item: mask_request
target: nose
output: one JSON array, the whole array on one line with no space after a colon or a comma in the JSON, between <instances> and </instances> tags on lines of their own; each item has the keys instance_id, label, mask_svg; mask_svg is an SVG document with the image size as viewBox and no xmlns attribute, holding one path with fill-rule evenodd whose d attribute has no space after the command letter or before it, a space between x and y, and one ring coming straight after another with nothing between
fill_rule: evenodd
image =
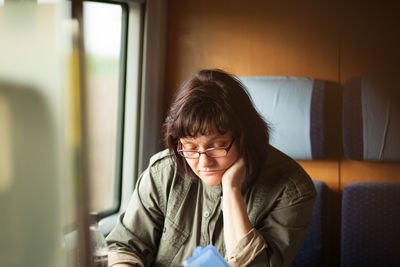
<instances>
[{"instance_id":1,"label":"nose","mask_svg":"<svg viewBox=\"0 0 400 267\"><path fill-rule=\"evenodd\" d=\"M200 154L198 165L201 167L207 167L212 165L214 161L214 159L208 156L204 153Z\"/></svg>"}]
</instances>

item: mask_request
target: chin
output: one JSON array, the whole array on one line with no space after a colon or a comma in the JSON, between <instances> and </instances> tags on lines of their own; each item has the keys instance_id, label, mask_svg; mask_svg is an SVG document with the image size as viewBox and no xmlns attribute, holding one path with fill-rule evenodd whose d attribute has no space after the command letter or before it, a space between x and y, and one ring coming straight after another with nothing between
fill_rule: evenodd
<instances>
[{"instance_id":1,"label":"chin","mask_svg":"<svg viewBox=\"0 0 400 267\"><path fill-rule=\"evenodd\" d=\"M219 176L212 176L202 175L198 175L201 180L206 184L210 186L214 186L220 184L222 180L222 177L218 175Z\"/></svg>"}]
</instances>

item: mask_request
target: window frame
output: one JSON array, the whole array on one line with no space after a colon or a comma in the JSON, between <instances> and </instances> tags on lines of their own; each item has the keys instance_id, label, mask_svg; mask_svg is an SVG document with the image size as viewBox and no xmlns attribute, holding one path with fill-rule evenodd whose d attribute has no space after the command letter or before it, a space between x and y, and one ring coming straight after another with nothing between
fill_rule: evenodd
<instances>
[{"instance_id":1,"label":"window frame","mask_svg":"<svg viewBox=\"0 0 400 267\"><path fill-rule=\"evenodd\" d=\"M124 126L121 138L122 143L121 158L121 174L119 182L119 196L118 205L114 209L100 214L99 226L105 235L111 232L117 221L118 216L126 209L130 200L140 173L144 170L151 155L160 150L161 146L161 131L163 107L163 94L165 78L167 11L168 1L150 0L115 0L105 1L99 0L93 2L116 3L122 3L128 5L128 15L126 48L125 87L124 110Z\"/></svg>"},{"instance_id":2,"label":"window frame","mask_svg":"<svg viewBox=\"0 0 400 267\"><path fill-rule=\"evenodd\" d=\"M122 187L123 173L124 147L125 125L126 124L125 117L126 97L127 63L128 41L129 28L130 6L127 1L97 0L86 0L82 2L114 4L121 6L121 35L120 54L119 71L118 88L117 121L117 126L115 154L116 156L114 170L114 188L111 208L98 212L98 218L104 218L116 213L120 210L122 199Z\"/></svg>"}]
</instances>

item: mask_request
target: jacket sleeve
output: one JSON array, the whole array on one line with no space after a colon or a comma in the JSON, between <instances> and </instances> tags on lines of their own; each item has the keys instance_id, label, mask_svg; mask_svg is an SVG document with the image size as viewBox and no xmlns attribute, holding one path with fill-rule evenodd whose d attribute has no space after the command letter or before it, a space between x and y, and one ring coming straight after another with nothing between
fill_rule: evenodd
<instances>
[{"instance_id":1,"label":"jacket sleeve","mask_svg":"<svg viewBox=\"0 0 400 267\"><path fill-rule=\"evenodd\" d=\"M225 258L231 267L237 267L246 266L250 264L266 247L266 243L264 239L260 233L253 227L245 236L241 238L231 254L226 256Z\"/></svg>"},{"instance_id":2,"label":"jacket sleeve","mask_svg":"<svg viewBox=\"0 0 400 267\"><path fill-rule=\"evenodd\" d=\"M108 255L108 266L111 267L115 266L116 264L123 263L129 264L135 267L144 267L143 263L135 254L128 252L120 250L111 250Z\"/></svg>"},{"instance_id":3,"label":"jacket sleeve","mask_svg":"<svg viewBox=\"0 0 400 267\"><path fill-rule=\"evenodd\" d=\"M123 263L137 263L138 266L145 265L147 257L153 257L157 250L158 245L164 221L165 201L165 195L161 194L161 190L154 177L158 177L162 174L155 168L149 167L142 175L139 179L126 211L120 216L116 226L106 239L110 249L110 257L114 261L110 264Z\"/></svg>"}]
</instances>

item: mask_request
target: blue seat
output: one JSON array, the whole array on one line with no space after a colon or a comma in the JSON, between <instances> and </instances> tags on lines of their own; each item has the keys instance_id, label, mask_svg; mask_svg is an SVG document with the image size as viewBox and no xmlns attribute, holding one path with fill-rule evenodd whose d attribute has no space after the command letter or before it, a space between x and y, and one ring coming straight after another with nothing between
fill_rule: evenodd
<instances>
[{"instance_id":1,"label":"blue seat","mask_svg":"<svg viewBox=\"0 0 400 267\"><path fill-rule=\"evenodd\" d=\"M353 160L378 161L400 161L400 142L397 141L400 134L400 107L397 103L399 102L399 96L394 93L399 91L392 89L393 85L380 79L352 77L346 83L343 89L343 103L342 107L343 125L343 147L346 158Z\"/></svg>"},{"instance_id":2,"label":"blue seat","mask_svg":"<svg viewBox=\"0 0 400 267\"><path fill-rule=\"evenodd\" d=\"M341 266L345 267L364 266L362 267L383 266L387 267L396 266L400 266L400 262L398 256L400 249L399 243L400 237L400 183L387 183L381 182L377 183L367 182L349 184L344 187L342 205L341 256Z\"/></svg>"},{"instance_id":3,"label":"blue seat","mask_svg":"<svg viewBox=\"0 0 400 267\"><path fill-rule=\"evenodd\" d=\"M314 208L310 225L303 246L296 256L291 266L298 267L321 267L323 262L325 249L324 242L325 238L323 234L325 230L327 221L326 216L326 204L327 200L328 188L326 184L323 181L313 180L317 192L317 196L315 201Z\"/></svg>"},{"instance_id":4,"label":"blue seat","mask_svg":"<svg viewBox=\"0 0 400 267\"><path fill-rule=\"evenodd\" d=\"M326 86L326 81L316 79L301 77L279 76L251 76L238 78L245 86L256 108L260 114L267 122L271 128L270 137L270 144L291 157L295 159L311 160L322 159L326 158L326 123L330 123L330 121L325 121L325 100L327 91Z\"/></svg>"}]
</instances>

